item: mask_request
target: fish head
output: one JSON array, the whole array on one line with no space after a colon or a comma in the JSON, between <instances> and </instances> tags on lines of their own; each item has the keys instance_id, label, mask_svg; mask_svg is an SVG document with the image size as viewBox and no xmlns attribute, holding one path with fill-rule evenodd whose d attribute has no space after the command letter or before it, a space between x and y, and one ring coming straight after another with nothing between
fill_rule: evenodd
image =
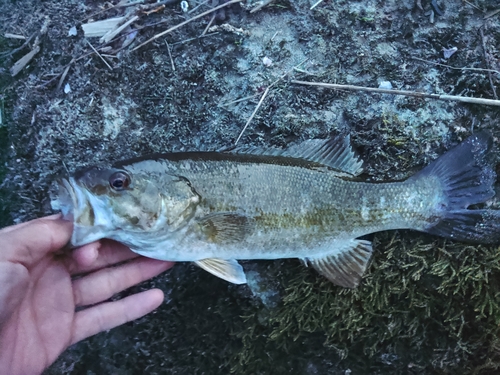
<instances>
[{"instance_id":1,"label":"fish head","mask_svg":"<svg viewBox=\"0 0 500 375\"><path fill-rule=\"evenodd\" d=\"M175 231L184 226L193 216L200 197L185 178L174 176L161 176L161 182L159 177L151 174L133 172L124 168L109 168L91 167L78 172L72 177L59 180L57 184L57 194L51 201L53 210L61 210L64 218L74 222L71 244L76 247L104 238L109 238L122 242L131 247L140 247L146 239L155 237L151 233L166 233Z\"/></svg>"}]
</instances>

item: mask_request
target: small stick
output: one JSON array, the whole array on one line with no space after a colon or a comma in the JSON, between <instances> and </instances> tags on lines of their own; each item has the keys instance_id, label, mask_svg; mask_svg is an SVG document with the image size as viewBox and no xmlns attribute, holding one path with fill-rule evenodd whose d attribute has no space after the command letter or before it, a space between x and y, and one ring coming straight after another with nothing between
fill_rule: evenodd
<instances>
[{"instance_id":1,"label":"small stick","mask_svg":"<svg viewBox=\"0 0 500 375\"><path fill-rule=\"evenodd\" d=\"M209 22L204 30L201 35L202 36L204 36L207 32L210 27L215 19L216 15L214 13L211 18Z\"/></svg>"},{"instance_id":2,"label":"small stick","mask_svg":"<svg viewBox=\"0 0 500 375\"><path fill-rule=\"evenodd\" d=\"M488 68L490 68L490 63L487 50L486 47L484 35L482 27L478 30L480 31L482 46L485 61L487 69ZM488 72L488 75L491 88L493 92L494 99L498 99L495 86L493 83L491 72Z\"/></svg>"},{"instance_id":3,"label":"small stick","mask_svg":"<svg viewBox=\"0 0 500 375\"><path fill-rule=\"evenodd\" d=\"M190 10L189 9L188 14L192 13L200 7L207 4L210 0L206 0L202 2Z\"/></svg>"},{"instance_id":4,"label":"small stick","mask_svg":"<svg viewBox=\"0 0 500 375\"><path fill-rule=\"evenodd\" d=\"M254 117L258 110L262 104L269 91L271 86L268 86L261 97L257 105L247 122L242 130L239 135L235 143L235 147L237 145L243 134Z\"/></svg>"},{"instance_id":5,"label":"small stick","mask_svg":"<svg viewBox=\"0 0 500 375\"><path fill-rule=\"evenodd\" d=\"M100 38L100 43L107 43L110 41L122 31L132 23L136 21L136 20L140 18L138 16L134 16L120 26L113 30L108 31L105 35Z\"/></svg>"},{"instance_id":6,"label":"small stick","mask_svg":"<svg viewBox=\"0 0 500 375\"><path fill-rule=\"evenodd\" d=\"M229 105L238 103L244 101L249 100L253 98L258 96L258 94L253 94L255 95L252 95L238 99L232 101L225 103L219 105L223 107L225 106L229 106Z\"/></svg>"},{"instance_id":7,"label":"small stick","mask_svg":"<svg viewBox=\"0 0 500 375\"><path fill-rule=\"evenodd\" d=\"M85 58L94 54L94 52L90 52L86 53L77 58L75 58L68 63L64 68L65 70L73 63L81 60ZM64 73L57 73L48 81L42 84L33 87L38 88L43 88L47 86L63 74Z\"/></svg>"},{"instance_id":8,"label":"small stick","mask_svg":"<svg viewBox=\"0 0 500 375\"><path fill-rule=\"evenodd\" d=\"M454 101L476 104L500 106L500 100L478 98L458 96L449 95L431 94L420 92L401 90L396 90L373 88L361 86L333 84L327 83L292 80L291 83L303 85L322 87L332 89L336 89L354 91L359 91L379 93L387 94L400 95L422 98L429 98L441 100Z\"/></svg>"},{"instance_id":9,"label":"small stick","mask_svg":"<svg viewBox=\"0 0 500 375\"><path fill-rule=\"evenodd\" d=\"M191 18L158 34L147 40L147 41L132 49L132 52L136 50L165 35L185 25L190 22L203 17L216 11L223 8L236 3L242 2L244 0L232 0L228 2L218 6Z\"/></svg>"},{"instance_id":10,"label":"small stick","mask_svg":"<svg viewBox=\"0 0 500 375\"><path fill-rule=\"evenodd\" d=\"M293 67L287 71L281 76L269 85L264 92L256 107L254 111L248 120L240 134L237 139L235 143L235 147L250 123L255 115L262 104L270 89L288 75L294 69L299 67L307 61L307 59L302 60L297 66Z\"/></svg>"},{"instance_id":11,"label":"small stick","mask_svg":"<svg viewBox=\"0 0 500 375\"><path fill-rule=\"evenodd\" d=\"M466 0L464 0L465 2L466 3L472 7L476 9L481 12L483 12L483 10L477 6Z\"/></svg>"},{"instance_id":12,"label":"small stick","mask_svg":"<svg viewBox=\"0 0 500 375\"><path fill-rule=\"evenodd\" d=\"M176 70L175 67L174 63L170 49L170 47L167 41L165 41L166 45L167 45L167 49L171 63L172 69L174 71Z\"/></svg>"},{"instance_id":13,"label":"small stick","mask_svg":"<svg viewBox=\"0 0 500 375\"><path fill-rule=\"evenodd\" d=\"M5 33L4 36L6 38L17 39L26 40L26 37L22 35L15 34L9 33Z\"/></svg>"},{"instance_id":14,"label":"small stick","mask_svg":"<svg viewBox=\"0 0 500 375\"><path fill-rule=\"evenodd\" d=\"M273 2L275 0L263 0L260 5L257 6L250 10L250 13L254 13Z\"/></svg>"},{"instance_id":15,"label":"small stick","mask_svg":"<svg viewBox=\"0 0 500 375\"><path fill-rule=\"evenodd\" d=\"M92 49L100 58L108 67L110 70L114 70L113 69L109 64L101 55L93 46L87 39L85 39L86 41Z\"/></svg>"},{"instance_id":16,"label":"small stick","mask_svg":"<svg viewBox=\"0 0 500 375\"><path fill-rule=\"evenodd\" d=\"M34 33L19 47L9 52L4 53L0 54L0 58L10 56L16 53L24 48L29 44L36 34L37 33Z\"/></svg>"},{"instance_id":17,"label":"small stick","mask_svg":"<svg viewBox=\"0 0 500 375\"><path fill-rule=\"evenodd\" d=\"M11 67L10 71L12 75L12 76L16 76L33 58L40 50L40 46L36 45L30 52L25 55L20 59Z\"/></svg>"},{"instance_id":18,"label":"small stick","mask_svg":"<svg viewBox=\"0 0 500 375\"><path fill-rule=\"evenodd\" d=\"M411 57L412 59L424 62L431 64L445 67L450 69L459 70L466 70L484 72L490 72L498 74L500 74L500 71L495 70L491 69L478 68L462 67L455 67L448 65L440 63L438 63L430 61L415 57Z\"/></svg>"},{"instance_id":19,"label":"small stick","mask_svg":"<svg viewBox=\"0 0 500 375\"><path fill-rule=\"evenodd\" d=\"M70 68L72 63L76 60L72 59L71 61L66 67L59 81L57 88L57 90L60 90Z\"/></svg>"},{"instance_id":20,"label":"small stick","mask_svg":"<svg viewBox=\"0 0 500 375\"><path fill-rule=\"evenodd\" d=\"M497 9L485 15L483 18L485 20L491 17L492 17L497 14L500 13L500 8L498 9Z\"/></svg>"},{"instance_id":21,"label":"small stick","mask_svg":"<svg viewBox=\"0 0 500 375\"><path fill-rule=\"evenodd\" d=\"M324 1L325 0L319 0L309 8L311 9L309 10L312 10L318 6L318 5Z\"/></svg>"}]
</instances>

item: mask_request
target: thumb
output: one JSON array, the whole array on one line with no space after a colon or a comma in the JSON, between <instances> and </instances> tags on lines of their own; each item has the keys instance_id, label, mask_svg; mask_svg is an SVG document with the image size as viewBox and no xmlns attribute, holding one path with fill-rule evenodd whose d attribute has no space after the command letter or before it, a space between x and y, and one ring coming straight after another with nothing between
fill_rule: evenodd
<instances>
[{"instance_id":1,"label":"thumb","mask_svg":"<svg viewBox=\"0 0 500 375\"><path fill-rule=\"evenodd\" d=\"M27 267L29 267L49 253L54 252L62 248L71 239L73 224L71 222L64 220L59 217L50 216L0 230L0 261L8 261L16 263L20 263Z\"/></svg>"}]
</instances>

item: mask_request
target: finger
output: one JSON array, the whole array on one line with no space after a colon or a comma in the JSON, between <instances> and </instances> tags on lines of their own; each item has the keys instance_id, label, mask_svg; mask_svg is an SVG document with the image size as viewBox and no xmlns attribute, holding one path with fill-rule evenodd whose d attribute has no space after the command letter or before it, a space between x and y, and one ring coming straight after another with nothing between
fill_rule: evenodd
<instances>
[{"instance_id":1,"label":"finger","mask_svg":"<svg viewBox=\"0 0 500 375\"><path fill-rule=\"evenodd\" d=\"M174 263L155 260L141 257L117 267L105 268L73 281L73 289L75 304L77 306L83 306L98 303L111 297L115 294L134 285L151 278L165 271L173 266Z\"/></svg>"},{"instance_id":2,"label":"finger","mask_svg":"<svg viewBox=\"0 0 500 375\"><path fill-rule=\"evenodd\" d=\"M71 257L68 259L76 265L85 268L91 267L97 259L99 254L99 250L101 246L101 241L97 241L82 246L72 250Z\"/></svg>"},{"instance_id":3,"label":"finger","mask_svg":"<svg viewBox=\"0 0 500 375\"><path fill-rule=\"evenodd\" d=\"M91 247L83 246L81 248L75 249L67 263L68 270L73 275L90 272L124 261L139 257L139 255L133 252L126 246L115 241L107 240L101 240L97 248L97 257L93 254L88 253L95 251L95 243L88 245L92 245Z\"/></svg>"},{"instance_id":4,"label":"finger","mask_svg":"<svg viewBox=\"0 0 500 375\"><path fill-rule=\"evenodd\" d=\"M71 238L73 223L59 218L55 218L48 217L33 220L15 227L0 231L0 260L7 260L19 263L29 267L48 253L57 251L65 245Z\"/></svg>"},{"instance_id":5,"label":"finger","mask_svg":"<svg viewBox=\"0 0 500 375\"><path fill-rule=\"evenodd\" d=\"M139 318L156 309L162 302L164 298L163 292L157 288L136 294L117 301L104 303L78 312L75 315L71 345L75 343L102 331L108 330L125 323Z\"/></svg>"},{"instance_id":6,"label":"finger","mask_svg":"<svg viewBox=\"0 0 500 375\"><path fill-rule=\"evenodd\" d=\"M9 232L13 230L19 229L25 226L30 225L31 225L31 221L27 221L27 222L20 223L15 225L8 226L1 229L0 230L0 234ZM58 214L55 214L44 217L44 219L51 220L53 220L58 219L62 217L62 214L60 213L56 213Z\"/></svg>"}]
</instances>

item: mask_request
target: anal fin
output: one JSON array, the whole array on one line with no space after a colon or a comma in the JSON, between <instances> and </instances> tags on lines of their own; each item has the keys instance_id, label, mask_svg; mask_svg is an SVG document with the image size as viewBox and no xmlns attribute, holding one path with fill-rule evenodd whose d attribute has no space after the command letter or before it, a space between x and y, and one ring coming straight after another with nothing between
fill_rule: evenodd
<instances>
[{"instance_id":1,"label":"anal fin","mask_svg":"<svg viewBox=\"0 0 500 375\"><path fill-rule=\"evenodd\" d=\"M353 240L337 243L338 247L329 255L319 258L306 258L306 260L315 270L335 284L347 288L356 288L360 280L366 269L372 253L372 247L371 242L363 240Z\"/></svg>"},{"instance_id":2,"label":"anal fin","mask_svg":"<svg viewBox=\"0 0 500 375\"><path fill-rule=\"evenodd\" d=\"M246 284L246 276L241 265L235 260L226 260L214 258L209 258L201 260L195 262L199 267L209 272L218 277L235 284Z\"/></svg>"}]
</instances>

